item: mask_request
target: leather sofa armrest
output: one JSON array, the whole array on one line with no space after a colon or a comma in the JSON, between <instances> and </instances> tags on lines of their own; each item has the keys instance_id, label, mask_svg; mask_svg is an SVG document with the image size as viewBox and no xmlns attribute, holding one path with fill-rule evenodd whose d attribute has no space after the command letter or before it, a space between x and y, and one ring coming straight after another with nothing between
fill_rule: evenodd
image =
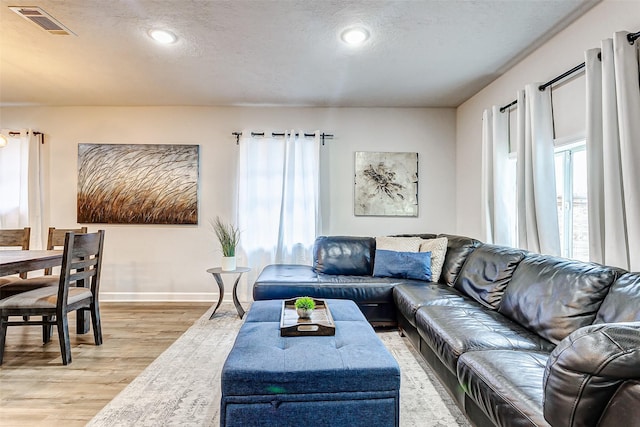
<instances>
[{"instance_id":1,"label":"leather sofa armrest","mask_svg":"<svg viewBox=\"0 0 640 427\"><path fill-rule=\"evenodd\" d=\"M630 380L624 382L618 389L599 421L598 427L616 427L632 425L640 419L640 381L636 380Z\"/></svg>"},{"instance_id":2,"label":"leather sofa armrest","mask_svg":"<svg viewBox=\"0 0 640 427\"><path fill-rule=\"evenodd\" d=\"M544 377L544 400L543 409L545 418L553 427L568 426L595 426L608 406L621 385L629 380L640 378L640 322L591 325L578 329L561 341L551 354L546 365Z\"/></svg>"}]
</instances>

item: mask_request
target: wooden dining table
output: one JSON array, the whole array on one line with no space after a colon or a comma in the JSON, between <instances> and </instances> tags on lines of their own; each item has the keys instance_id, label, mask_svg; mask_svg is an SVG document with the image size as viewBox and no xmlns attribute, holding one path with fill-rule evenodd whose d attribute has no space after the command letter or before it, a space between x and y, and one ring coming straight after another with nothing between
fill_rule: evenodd
<instances>
[{"instance_id":1,"label":"wooden dining table","mask_svg":"<svg viewBox=\"0 0 640 427\"><path fill-rule=\"evenodd\" d=\"M60 266L62 265L63 250L0 250L0 277L10 275ZM84 316L84 312L79 310L77 313L77 334L83 334L89 332L89 316Z\"/></svg>"},{"instance_id":2,"label":"wooden dining table","mask_svg":"<svg viewBox=\"0 0 640 427\"><path fill-rule=\"evenodd\" d=\"M3 276L38 270L51 267L60 266L62 262L63 250L0 250L0 277Z\"/></svg>"}]
</instances>

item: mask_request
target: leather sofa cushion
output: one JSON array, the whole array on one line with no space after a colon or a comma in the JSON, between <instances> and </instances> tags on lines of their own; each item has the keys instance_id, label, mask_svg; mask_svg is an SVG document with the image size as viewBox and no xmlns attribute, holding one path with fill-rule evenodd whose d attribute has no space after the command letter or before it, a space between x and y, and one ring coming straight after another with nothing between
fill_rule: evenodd
<instances>
[{"instance_id":1,"label":"leather sofa cushion","mask_svg":"<svg viewBox=\"0 0 640 427\"><path fill-rule=\"evenodd\" d=\"M462 354L470 351L499 349L541 351L549 353L555 346L534 333L513 322L496 312L488 310L473 300L468 300L452 306L438 306L430 305L419 308L416 313L416 327L420 335L448 368L455 374L458 359Z\"/></svg>"},{"instance_id":2,"label":"leather sofa cushion","mask_svg":"<svg viewBox=\"0 0 640 427\"><path fill-rule=\"evenodd\" d=\"M440 279L440 283L446 284L453 287L461 269L469 254L476 248L482 244L479 240L461 236L441 234L437 237L446 237L448 241L447 246L447 251L442 268Z\"/></svg>"},{"instance_id":3,"label":"leather sofa cushion","mask_svg":"<svg viewBox=\"0 0 640 427\"><path fill-rule=\"evenodd\" d=\"M483 411L494 424L501 426L549 426L543 415L543 381L544 369L549 354L537 352L500 350L489 351L473 351L463 354L460 358L457 368L457 375L462 388L466 393Z\"/></svg>"},{"instance_id":4,"label":"leather sofa cushion","mask_svg":"<svg viewBox=\"0 0 640 427\"><path fill-rule=\"evenodd\" d=\"M547 363L544 376L544 415L553 426L594 426L620 386L627 380L640 378L640 322L594 325L580 329L561 342L551 354ZM638 406L629 416L640 413Z\"/></svg>"},{"instance_id":5,"label":"leather sofa cushion","mask_svg":"<svg viewBox=\"0 0 640 427\"><path fill-rule=\"evenodd\" d=\"M592 324L609 288L620 272L617 269L600 265L544 255L532 254L524 259L514 271L512 279L504 293L499 312L550 341L556 344L571 333L581 327Z\"/></svg>"},{"instance_id":6,"label":"leather sofa cushion","mask_svg":"<svg viewBox=\"0 0 640 427\"><path fill-rule=\"evenodd\" d=\"M606 323L623 322L640 321L640 308L638 305L638 296L640 296L640 273L627 273L618 278L613 284L609 290L596 316L595 323Z\"/></svg>"},{"instance_id":7,"label":"leather sofa cushion","mask_svg":"<svg viewBox=\"0 0 640 427\"><path fill-rule=\"evenodd\" d=\"M393 303L393 288L398 283L397 279L379 278L368 276L320 275L314 273L311 266L295 265L274 265L266 266L254 284L253 291L253 300L285 299L308 295L313 297L320 298L351 299L357 303Z\"/></svg>"},{"instance_id":8,"label":"leather sofa cushion","mask_svg":"<svg viewBox=\"0 0 640 427\"><path fill-rule=\"evenodd\" d=\"M358 275L372 275L375 250L375 238L369 237L339 236L321 236L316 239L313 250L314 258L313 268L315 272L327 274Z\"/></svg>"},{"instance_id":9,"label":"leather sofa cushion","mask_svg":"<svg viewBox=\"0 0 640 427\"><path fill-rule=\"evenodd\" d=\"M270 286L262 284L254 288L253 294L254 300L282 299L286 299L304 296L310 296L316 298L348 299L358 303L391 303L394 283L382 283L360 282L355 286L347 286L343 283L302 283L296 286L271 284Z\"/></svg>"},{"instance_id":10,"label":"leather sofa cushion","mask_svg":"<svg viewBox=\"0 0 640 427\"><path fill-rule=\"evenodd\" d=\"M631 424L634 421L640 420L640 380L628 380L621 385L605 410L599 421L598 427L617 427Z\"/></svg>"},{"instance_id":11,"label":"leather sofa cushion","mask_svg":"<svg viewBox=\"0 0 640 427\"><path fill-rule=\"evenodd\" d=\"M256 284L261 283L314 283L318 282L318 275L310 266L295 264L272 264L265 267L260 273L256 281Z\"/></svg>"},{"instance_id":12,"label":"leather sofa cushion","mask_svg":"<svg viewBox=\"0 0 640 427\"><path fill-rule=\"evenodd\" d=\"M454 287L488 308L495 310L499 308L505 289L509 283L516 267L526 257L526 251L500 246L486 244L477 248L469 255L460 272Z\"/></svg>"},{"instance_id":13,"label":"leather sofa cushion","mask_svg":"<svg viewBox=\"0 0 640 427\"><path fill-rule=\"evenodd\" d=\"M452 305L456 302L462 302L466 299L454 290L447 286L433 283L426 284L403 283L398 285L394 288L393 295L395 304L398 312L404 316L412 326L416 327L415 320L415 315L418 309L425 305Z\"/></svg>"}]
</instances>

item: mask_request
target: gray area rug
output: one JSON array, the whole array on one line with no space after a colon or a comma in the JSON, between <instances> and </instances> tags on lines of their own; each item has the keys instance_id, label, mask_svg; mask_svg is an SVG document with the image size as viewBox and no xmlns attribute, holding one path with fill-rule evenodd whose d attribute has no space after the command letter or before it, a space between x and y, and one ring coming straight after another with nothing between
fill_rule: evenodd
<instances>
[{"instance_id":1,"label":"gray area rug","mask_svg":"<svg viewBox=\"0 0 640 427\"><path fill-rule=\"evenodd\" d=\"M231 304L223 303L213 320L209 320L212 308L205 314L94 417L87 426L219 426L220 376L223 364L234 342L237 332L242 324ZM377 334L399 363L402 375L401 379L400 422L403 427L417 426L428 427L469 426L469 424L407 339L401 337L397 331L382 331Z\"/></svg>"}]
</instances>

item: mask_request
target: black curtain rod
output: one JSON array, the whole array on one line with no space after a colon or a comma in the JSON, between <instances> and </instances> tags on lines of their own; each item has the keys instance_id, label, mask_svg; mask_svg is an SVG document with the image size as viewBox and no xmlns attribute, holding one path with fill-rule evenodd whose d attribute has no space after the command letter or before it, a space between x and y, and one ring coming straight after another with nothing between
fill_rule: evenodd
<instances>
[{"instance_id":1,"label":"black curtain rod","mask_svg":"<svg viewBox=\"0 0 640 427\"><path fill-rule=\"evenodd\" d=\"M44 144L44 133L37 131L33 131L31 132L35 135L42 135L42 139L41 143ZM21 132L17 131L9 131L7 134L10 136L16 136L21 134Z\"/></svg>"},{"instance_id":2,"label":"black curtain rod","mask_svg":"<svg viewBox=\"0 0 640 427\"><path fill-rule=\"evenodd\" d=\"M325 145L325 139L333 139L334 135L332 134L328 134L324 133L320 134L322 145ZM232 135L236 137L236 144L239 145L239 139L243 132L232 132ZM272 132L271 135L273 138L278 136L283 137L285 136L285 132L277 133L279 132ZM266 134L263 132L251 132L252 137L259 136L263 136ZM302 133L306 137L311 137L315 136L315 133ZM295 136L299 136L299 133L296 132Z\"/></svg>"},{"instance_id":3,"label":"black curtain rod","mask_svg":"<svg viewBox=\"0 0 640 427\"><path fill-rule=\"evenodd\" d=\"M9 131L8 134L12 136L20 135L22 133L18 131ZM35 131L31 132L35 135L40 135L44 134L41 132Z\"/></svg>"},{"instance_id":4,"label":"black curtain rod","mask_svg":"<svg viewBox=\"0 0 640 427\"><path fill-rule=\"evenodd\" d=\"M582 63L539 86L538 90L543 91L548 87L579 71L585 67L585 62ZM635 40L640 39L640 31L635 33L631 33L627 35L627 39L630 44L634 44ZM501 113L505 111L513 106L517 104L517 99L499 109ZM598 56L600 59L600 54Z\"/></svg>"}]
</instances>

